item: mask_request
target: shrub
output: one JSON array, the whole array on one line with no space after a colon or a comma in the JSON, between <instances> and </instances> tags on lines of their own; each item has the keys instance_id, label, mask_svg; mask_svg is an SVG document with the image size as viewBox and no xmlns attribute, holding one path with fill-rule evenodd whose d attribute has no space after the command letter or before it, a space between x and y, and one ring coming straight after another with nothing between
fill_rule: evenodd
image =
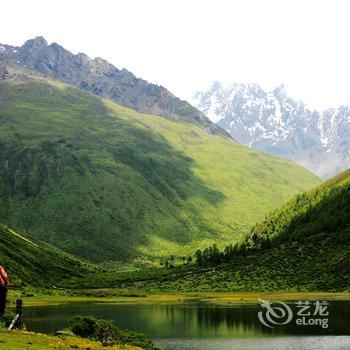
<instances>
[{"instance_id":1,"label":"shrub","mask_svg":"<svg viewBox=\"0 0 350 350\"><path fill-rule=\"evenodd\" d=\"M96 322L93 318L76 316L73 319L69 321L69 325L72 332L75 334L84 338L90 338L94 336L95 335L96 327Z\"/></svg>"},{"instance_id":2,"label":"shrub","mask_svg":"<svg viewBox=\"0 0 350 350\"><path fill-rule=\"evenodd\" d=\"M114 325L112 321L106 320L97 320L91 317L85 317L77 316L70 320L69 323L70 330L76 335L81 337L103 342L104 341L108 341L120 344L137 346L146 350L159 350L146 335L140 332L120 329Z\"/></svg>"}]
</instances>

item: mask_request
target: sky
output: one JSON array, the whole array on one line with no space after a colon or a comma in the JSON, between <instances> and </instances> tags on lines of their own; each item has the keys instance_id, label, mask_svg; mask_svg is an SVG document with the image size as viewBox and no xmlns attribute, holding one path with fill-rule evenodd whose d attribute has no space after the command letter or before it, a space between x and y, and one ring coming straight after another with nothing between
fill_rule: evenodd
<instances>
[{"instance_id":1,"label":"sky","mask_svg":"<svg viewBox=\"0 0 350 350\"><path fill-rule=\"evenodd\" d=\"M194 91L208 88L213 81L252 83L260 84L264 89L272 89L283 83L291 97L303 100L313 108L321 109L342 104L350 104L350 19L350 1L346 0L143 0L79 0L43 1L18 0L3 2L1 7L0 42L15 45L22 45L27 39L43 35L49 43L57 42L74 53L83 52L93 58L97 56L104 58L120 68L125 68L148 81L165 86L179 97L189 99Z\"/></svg>"}]
</instances>

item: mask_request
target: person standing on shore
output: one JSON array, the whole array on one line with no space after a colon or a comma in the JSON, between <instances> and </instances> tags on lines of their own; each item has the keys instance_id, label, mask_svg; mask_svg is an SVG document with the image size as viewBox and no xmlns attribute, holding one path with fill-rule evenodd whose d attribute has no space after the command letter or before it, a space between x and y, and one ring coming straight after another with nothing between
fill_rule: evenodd
<instances>
[{"instance_id":1,"label":"person standing on shore","mask_svg":"<svg viewBox=\"0 0 350 350\"><path fill-rule=\"evenodd\" d=\"M7 283L9 279L9 277L5 271L5 270L0 264L0 316L4 314L6 308L7 288Z\"/></svg>"}]
</instances>

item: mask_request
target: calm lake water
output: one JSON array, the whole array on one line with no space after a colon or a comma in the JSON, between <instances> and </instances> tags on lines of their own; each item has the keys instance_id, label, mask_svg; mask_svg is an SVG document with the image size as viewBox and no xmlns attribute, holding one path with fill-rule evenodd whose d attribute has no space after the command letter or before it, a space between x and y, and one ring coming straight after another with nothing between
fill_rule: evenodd
<instances>
[{"instance_id":1,"label":"calm lake water","mask_svg":"<svg viewBox=\"0 0 350 350\"><path fill-rule=\"evenodd\" d=\"M25 308L25 322L28 329L34 331L49 333L65 328L68 320L77 315L93 316L97 318L111 319L120 327L144 332L165 350L229 350L233 349L242 350L292 350L296 349L319 350L350 350L350 302L344 301L331 301L328 308L329 314L328 318L329 328L318 326L297 326L294 318L289 324L276 326L271 329L261 324L258 318L258 312L262 310L259 304L244 304L228 306L211 305L198 303L174 304L107 304L91 303L69 304L30 308ZM295 305L290 303L291 308L295 312Z\"/></svg>"}]
</instances>

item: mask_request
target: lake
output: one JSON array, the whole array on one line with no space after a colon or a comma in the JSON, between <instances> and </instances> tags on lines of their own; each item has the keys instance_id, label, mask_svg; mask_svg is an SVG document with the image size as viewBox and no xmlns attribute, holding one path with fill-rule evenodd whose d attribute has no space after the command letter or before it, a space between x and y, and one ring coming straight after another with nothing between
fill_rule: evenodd
<instances>
[{"instance_id":1,"label":"lake","mask_svg":"<svg viewBox=\"0 0 350 350\"><path fill-rule=\"evenodd\" d=\"M195 302L191 303L165 304L117 304L95 303L73 303L40 307L26 308L24 318L28 330L46 333L52 333L66 327L68 320L77 315L82 315L114 320L119 327L143 332L153 339L156 344L167 350L229 350L233 349L246 350L292 350L297 349L306 350L350 350L350 301L330 301L327 310L328 328L323 328L319 325L297 325L294 316L297 310L294 303L288 303L293 310L293 320L284 325L277 325L273 328L269 328L261 323L258 318L258 312L262 310L261 306L257 304L244 304L214 305Z\"/></svg>"}]
</instances>

